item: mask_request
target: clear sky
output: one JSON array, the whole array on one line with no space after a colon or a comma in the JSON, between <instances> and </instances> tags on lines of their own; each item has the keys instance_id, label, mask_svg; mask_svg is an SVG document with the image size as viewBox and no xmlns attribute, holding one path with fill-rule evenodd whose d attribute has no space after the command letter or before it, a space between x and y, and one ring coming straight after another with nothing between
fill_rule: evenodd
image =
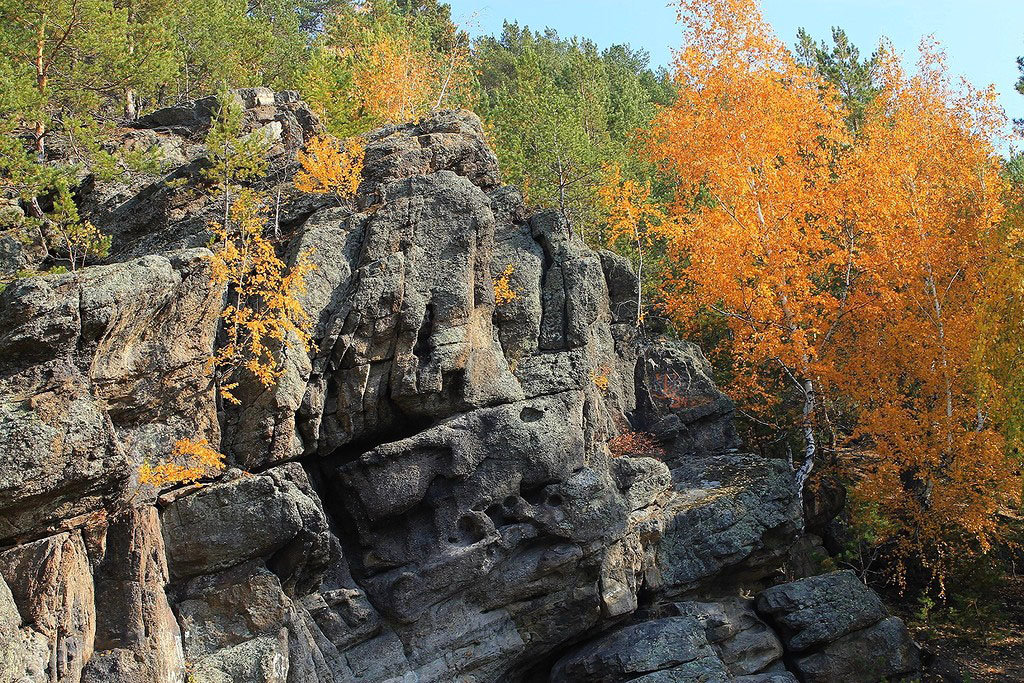
<instances>
[{"instance_id":1,"label":"clear sky","mask_svg":"<svg viewBox=\"0 0 1024 683\"><path fill-rule=\"evenodd\" d=\"M798 27L804 26L815 38L828 38L832 26L842 26L865 54L870 53L883 35L889 38L898 50L912 56L922 35L935 34L948 51L950 68L980 87L994 82L1002 96L1001 100L1010 117L1024 118L1024 97L1013 89L1018 76L1016 58L1024 53L1024 0L761 0L762 11L781 37L792 46ZM662 0L446 0L452 7L453 18L462 23L469 21L471 34L499 33L504 19L514 20L538 30L549 26L565 36L578 35L590 38L603 47L624 42L648 50L655 65L669 64L671 47L677 47L681 39L673 10Z\"/></svg>"}]
</instances>

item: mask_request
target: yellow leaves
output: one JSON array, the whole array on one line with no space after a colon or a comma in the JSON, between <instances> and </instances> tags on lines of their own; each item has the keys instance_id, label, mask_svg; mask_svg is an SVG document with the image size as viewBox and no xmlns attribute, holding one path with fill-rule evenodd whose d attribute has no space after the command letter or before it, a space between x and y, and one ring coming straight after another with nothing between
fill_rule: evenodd
<instances>
[{"instance_id":1,"label":"yellow leaves","mask_svg":"<svg viewBox=\"0 0 1024 683\"><path fill-rule=\"evenodd\" d=\"M952 82L941 50L933 40L923 42L917 71L908 74L892 49L883 46L875 69L881 90L856 139L850 137L834 90L795 62L762 19L753 0L679 0L687 42L675 61L680 98L657 115L647 142L650 158L685 182L671 211L675 222L663 231L670 259L683 265L666 298L673 315L689 315L697 307L712 311L730 327L723 344L736 363L734 388L756 410L769 392L808 378L852 408L843 418L856 426L848 436L871 444L874 456L857 470L857 496L880 507L890 522L887 533L908 557L923 556L935 572L946 562L935 549L955 541L984 552L998 531L994 510L1020 493L1019 469L1008 459L1007 425L1020 423L999 406L1019 405L987 367L1010 367L1005 358L1019 349L1017 332L1001 332L1010 342L994 345L985 338L1000 331L1008 302L1019 313L1010 282L1022 272L993 242L994 227L1005 221L1007 188L992 144L1006 124L989 90ZM617 239L644 222L647 193L613 171L600 197L609 206L610 234ZM1024 382L1015 390L1024 399Z\"/></svg>"},{"instance_id":2,"label":"yellow leaves","mask_svg":"<svg viewBox=\"0 0 1024 683\"><path fill-rule=\"evenodd\" d=\"M230 285L233 300L221 314L227 343L216 351L213 360L225 380L220 385L222 397L229 402L239 403L232 390L238 386L237 374L242 368L267 389L272 388L283 374L282 350L293 347L308 352L312 346L311 329L312 322L298 298L306 292L305 278L316 268L310 259L311 251L302 252L290 268L278 257L273 245L264 235L264 225L267 208L257 193L243 189L231 207L229 225L213 224L211 228L217 242L212 259L212 278L217 282Z\"/></svg>"},{"instance_id":3,"label":"yellow leaves","mask_svg":"<svg viewBox=\"0 0 1024 683\"><path fill-rule=\"evenodd\" d=\"M431 103L435 90L435 67L428 55L417 50L411 39L404 37L383 36L380 40L362 49L356 62L359 66L353 78L357 91L361 94L363 105L370 114L382 121L392 122L409 120L426 111Z\"/></svg>"},{"instance_id":4,"label":"yellow leaves","mask_svg":"<svg viewBox=\"0 0 1024 683\"><path fill-rule=\"evenodd\" d=\"M493 282L493 291L496 306L501 306L509 303L518 298L518 294L512 287L509 280L514 273L514 265L510 264L505 269Z\"/></svg>"},{"instance_id":5,"label":"yellow leaves","mask_svg":"<svg viewBox=\"0 0 1024 683\"><path fill-rule=\"evenodd\" d=\"M153 466L148 463L142 465L139 474L139 483L160 489L173 485L191 483L203 478L214 476L225 469L224 456L213 448L206 439L199 440L181 439L175 443L169 460Z\"/></svg>"},{"instance_id":6,"label":"yellow leaves","mask_svg":"<svg viewBox=\"0 0 1024 683\"><path fill-rule=\"evenodd\" d=\"M607 393L610 385L609 370L607 367L600 367L591 372L591 380L595 387L603 394Z\"/></svg>"},{"instance_id":7,"label":"yellow leaves","mask_svg":"<svg viewBox=\"0 0 1024 683\"><path fill-rule=\"evenodd\" d=\"M598 197L608 216L606 240L610 246L624 238L633 242L646 241L650 228L661 225L666 221L666 217L659 207L652 202L650 181L641 184L634 179L624 177L621 166L617 164L609 164L604 167L605 179L598 189Z\"/></svg>"},{"instance_id":8,"label":"yellow leaves","mask_svg":"<svg viewBox=\"0 0 1024 683\"><path fill-rule=\"evenodd\" d=\"M474 74L470 57L468 37L453 26L443 30L446 35L423 33L417 17L400 13L393 7L379 6L365 13L341 10L327 24L319 35L301 79L303 95L325 120L331 132L347 134L365 132L378 125L413 120L450 102L467 103L473 99Z\"/></svg>"},{"instance_id":9,"label":"yellow leaves","mask_svg":"<svg viewBox=\"0 0 1024 683\"><path fill-rule=\"evenodd\" d=\"M354 195L360 184L365 148L361 140L353 138L344 143L331 136L318 136L308 143L305 150L298 152L297 157L301 167L294 179L296 188L303 192L313 194L332 194L341 199Z\"/></svg>"},{"instance_id":10,"label":"yellow leaves","mask_svg":"<svg viewBox=\"0 0 1024 683\"><path fill-rule=\"evenodd\" d=\"M680 190L672 221L661 227L672 259L689 265L674 289L698 305L714 308L728 321L735 347L754 354L741 359L754 365L784 357L787 367L807 373L819 338L809 330L829 328L828 321L840 314L843 287L823 294L821 283L831 281L834 264L844 261L842 244L832 236L840 234L845 187L840 181L842 168L837 152L850 142L836 97L816 75L798 65L761 17L753 0L681 0L679 6L687 43L676 62L677 79L687 82L677 102L657 115L648 142L649 154L659 165L693 184ZM606 190L602 195L611 206L613 236L642 221L658 221L644 209L649 190L615 178L618 186L615 195ZM682 313L688 306L669 295L670 305ZM692 210L694 192L706 197Z\"/></svg>"}]
</instances>

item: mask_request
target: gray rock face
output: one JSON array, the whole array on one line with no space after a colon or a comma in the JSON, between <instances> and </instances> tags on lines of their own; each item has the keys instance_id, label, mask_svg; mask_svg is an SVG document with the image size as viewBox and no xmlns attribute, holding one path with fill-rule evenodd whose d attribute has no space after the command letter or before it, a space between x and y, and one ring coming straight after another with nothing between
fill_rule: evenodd
<instances>
[{"instance_id":1,"label":"gray rock face","mask_svg":"<svg viewBox=\"0 0 1024 683\"><path fill-rule=\"evenodd\" d=\"M910 638L906 627L901 620L895 617L889 617L874 625L847 635L831 643L820 650L796 659L795 665L803 680L813 683L824 683L841 679L855 683L866 683L914 673L920 669L920 651Z\"/></svg>"},{"instance_id":2,"label":"gray rock face","mask_svg":"<svg viewBox=\"0 0 1024 683\"><path fill-rule=\"evenodd\" d=\"M734 405L714 384L711 367L698 346L687 342L662 342L645 347L636 367L636 420L659 439L673 443L669 455L672 459L695 455L709 455L738 448L740 443L733 424Z\"/></svg>"},{"instance_id":3,"label":"gray rock face","mask_svg":"<svg viewBox=\"0 0 1024 683\"><path fill-rule=\"evenodd\" d=\"M0 442L5 446L0 461L0 540L43 530L47 524L98 510L118 497L142 462L164 458L176 439L206 437L216 444L219 428L207 362L213 347L223 293L211 284L206 249L143 257L123 264L88 268L77 274L27 278L14 282L0 296Z\"/></svg>"},{"instance_id":4,"label":"gray rock face","mask_svg":"<svg viewBox=\"0 0 1024 683\"><path fill-rule=\"evenodd\" d=\"M559 661L552 670L550 680L567 683L615 683L634 679L639 675L657 672L663 675L651 680L680 680L707 681L725 681L728 677L725 667L717 658L697 620L690 617L671 617L630 626L591 642Z\"/></svg>"},{"instance_id":5,"label":"gray rock face","mask_svg":"<svg viewBox=\"0 0 1024 683\"><path fill-rule=\"evenodd\" d=\"M304 588L317 585L330 553L327 522L318 499L310 487L303 469L298 464L290 463L256 476L238 474L239 478L193 491L174 500L162 514L163 529L170 558L170 572L173 579L179 580L228 568L254 558L272 555L284 583Z\"/></svg>"},{"instance_id":6,"label":"gray rock face","mask_svg":"<svg viewBox=\"0 0 1024 683\"><path fill-rule=\"evenodd\" d=\"M309 247L316 265L302 303L315 322L313 353L284 352L284 375L274 389L242 384L240 406L220 405L207 371L225 293L211 284L206 250L171 248L201 242L208 205L191 205L169 185L152 185L121 204L94 209L115 231L115 262L73 274L17 280L0 297L0 665L19 681L183 683L186 670L201 681L383 683L474 681L793 681L786 664L807 680L828 680L873 647L893 672L915 666L913 646L883 614L845 600L853 587L831 577L769 589L756 605L738 596L773 584L803 524L789 466L739 451L729 401L715 386L700 350L686 343L646 343L636 333L636 280L626 259L581 245L556 211L529 211L516 190L504 187L478 118L467 112L440 112L417 123L386 127L369 135L362 186L350 205L332 207L282 188L282 254L292 262ZM132 476L144 461L165 459L178 438L205 438L219 445L233 467L216 480L162 493L142 490ZM277 136L275 171L289 168L288 152L318 126L294 95L255 89L237 92L250 127ZM201 165L197 141L210 120L210 100L150 114L128 135L180 140L183 166L170 177L192 178ZM660 446L648 453L612 455L609 439L631 431L648 431ZM495 281L506 281L514 297L495 300Z\"/></svg>"}]
</instances>

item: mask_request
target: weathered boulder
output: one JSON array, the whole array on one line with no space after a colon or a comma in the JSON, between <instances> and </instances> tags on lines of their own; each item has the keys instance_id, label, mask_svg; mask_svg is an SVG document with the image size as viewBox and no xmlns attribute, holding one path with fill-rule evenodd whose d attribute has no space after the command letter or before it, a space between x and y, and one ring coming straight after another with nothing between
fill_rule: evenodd
<instances>
[{"instance_id":1,"label":"weathered boulder","mask_svg":"<svg viewBox=\"0 0 1024 683\"><path fill-rule=\"evenodd\" d=\"M713 578L718 583L750 584L773 575L779 570L789 547L800 531L800 508L791 471L787 463L745 454L727 454L689 460L672 470L674 496L665 503L663 529L658 547L659 578L656 585L668 594L684 593Z\"/></svg>"},{"instance_id":2,"label":"weathered boulder","mask_svg":"<svg viewBox=\"0 0 1024 683\"><path fill-rule=\"evenodd\" d=\"M552 683L579 681L722 681L743 680L752 681L791 680L781 662L783 648L773 631L754 614L751 601L739 598L725 598L713 602L691 601L665 604L647 608L637 615L647 619L602 636L570 651L555 664L550 673Z\"/></svg>"},{"instance_id":3,"label":"weathered boulder","mask_svg":"<svg viewBox=\"0 0 1024 683\"><path fill-rule=\"evenodd\" d=\"M876 623L887 615L878 595L860 581L852 571L842 571L808 578L768 589L759 595L756 603L758 612L773 622L780 630L787 649L796 652L801 652L833 641L854 631Z\"/></svg>"},{"instance_id":4,"label":"weathered boulder","mask_svg":"<svg viewBox=\"0 0 1024 683\"><path fill-rule=\"evenodd\" d=\"M418 176L428 176L443 170L450 171L484 190L497 186L500 178L496 157L485 141L482 124L476 116L463 111L441 111L417 123L383 127L369 134L364 165L364 178L372 183L387 183L393 180Z\"/></svg>"},{"instance_id":5,"label":"weathered boulder","mask_svg":"<svg viewBox=\"0 0 1024 683\"><path fill-rule=\"evenodd\" d=\"M236 472L232 480L195 490L174 500L161 515L168 553L172 578L179 580L228 568L254 558L271 557L271 565L278 570L284 585L304 591L316 586L331 554L327 523L317 495L312 490L301 466L290 463L255 476Z\"/></svg>"},{"instance_id":6,"label":"weathered boulder","mask_svg":"<svg viewBox=\"0 0 1024 683\"><path fill-rule=\"evenodd\" d=\"M904 623L897 617L889 617L874 625L844 636L815 652L795 659L795 667L803 680L809 683L829 683L838 679L853 683L871 683L911 674L919 670L921 665L919 650L911 639Z\"/></svg>"},{"instance_id":7,"label":"weathered boulder","mask_svg":"<svg viewBox=\"0 0 1024 683\"><path fill-rule=\"evenodd\" d=\"M729 674L707 640L704 629L695 618L680 616L645 622L624 628L590 642L561 659L552 669L551 678L552 683L615 683L635 679L640 675L661 672L672 675L651 680L684 680L697 681L726 681Z\"/></svg>"},{"instance_id":8,"label":"weathered boulder","mask_svg":"<svg viewBox=\"0 0 1024 683\"><path fill-rule=\"evenodd\" d=\"M697 345L686 342L659 342L645 347L637 361L636 372L636 412L634 421L644 429L651 432L660 440L671 443L668 456L672 460L688 456L714 454L738 448L740 444L733 422L734 404L715 386L710 365Z\"/></svg>"},{"instance_id":9,"label":"weathered boulder","mask_svg":"<svg viewBox=\"0 0 1024 683\"><path fill-rule=\"evenodd\" d=\"M783 654L783 648L776 633L755 614L751 600L733 597L711 602L692 601L672 604L672 609L682 615L690 616L697 620L705 630L707 639L713 646L719 658L733 676L754 675L778 667Z\"/></svg>"},{"instance_id":10,"label":"weathered boulder","mask_svg":"<svg viewBox=\"0 0 1024 683\"><path fill-rule=\"evenodd\" d=\"M757 611L778 630L801 680L824 683L838 679L866 683L915 672L921 667L919 651L901 620L888 615L878 596L849 570L807 578L765 590L756 599Z\"/></svg>"}]
</instances>

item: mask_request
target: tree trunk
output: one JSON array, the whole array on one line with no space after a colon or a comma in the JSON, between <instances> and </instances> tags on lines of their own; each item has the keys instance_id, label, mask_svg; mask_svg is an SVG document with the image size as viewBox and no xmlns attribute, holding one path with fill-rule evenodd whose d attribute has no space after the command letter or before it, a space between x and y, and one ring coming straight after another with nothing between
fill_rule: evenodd
<instances>
[{"instance_id":1,"label":"tree trunk","mask_svg":"<svg viewBox=\"0 0 1024 683\"><path fill-rule=\"evenodd\" d=\"M813 381L809 378L810 370L809 358L805 354L801 360L801 366L798 383L804 396L804 402L802 412L802 426L804 441L804 460L800 467L795 473L795 478L801 502L803 502L804 487L814 466L814 461L817 449L814 431L814 414L816 407L816 396ZM788 297L784 294L779 297L786 325L790 334L794 334L797 328L788 303ZM791 374L792 379L798 380Z\"/></svg>"},{"instance_id":2,"label":"tree trunk","mask_svg":"<svg viewBox=\"0 0 1024 683\"><path fill-rule=\"evenodd\" d=\"M46 18L45 14L39 24L36 37L36 53L34 61L37 90L45 102L45 93L48 82L47 68L44 57ZM45 144L44 137L46 130L42 112L41 111L34 128L34 143L36 152L40 161L45 160Z\"/></svg>"},{"instance_id":3,"label":"tree trunk","mask_svg":"<svg viewBox=\"0 0 1024 683\"><path fill-rule=\"evenodd\" d=\"M126 90L125 97L124 115L127 120L134 121L138 115L138 108L134 89L130 88Z\"/></svg>"},{"instance_id":4,"label":"tree trunk","mask_svg":"<svg viewBox=\"0 0 1024 683\"><path fill-rule=\"evenodd\" d=\"M644 317L643 313L642 302L643 272L644 263L643 242L643 237L639 230L639 226L635 226L635 230L638 255L637 282L638 290L637 294L636 325L638 330L642 330Z\"/></svg>"},{"instance_id":5,"label":"tree trunk","mask_svg":"<svg viewBox=\"0 0 1024 683\"><path fill-rule=\"evenodd\" d=\"M802 379L802 385L804 396L804 403L802 417L805 453L803 462L795 474L796 481L800 495L801 502L803 502L803 495L804 487L814 466L816 451L816 444L813 426L813 416L816 405L816 398L813 383L810 379Z\"/></svg>"}]
</instances>

